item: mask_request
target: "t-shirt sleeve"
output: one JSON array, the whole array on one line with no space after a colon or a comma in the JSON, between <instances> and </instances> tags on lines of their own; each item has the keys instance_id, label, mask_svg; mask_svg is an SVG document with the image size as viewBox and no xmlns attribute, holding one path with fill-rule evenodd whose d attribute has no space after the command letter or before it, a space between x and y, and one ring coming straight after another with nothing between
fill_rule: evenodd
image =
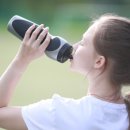
<instances>
[{"instance_id":1,"label":"t-shirt sleeve","mask_svg":"<svg viewBox=\"0 0 130 130\"><path fill-rule=\"evenodd\" d=\"M39 102L26 106L22 107L22 113L23 119L28 129L29 130L56 130L54 129L55 127L55 120L54 122L55 118L54 120L55 116L55 109L53 99L46 99L48 100L43 100Z\"/></svg>"},{"instance_id":2,"label":"t-shirt sleeve","mask_svg":"<svg viewBox=\"0 0 130 130\"><path fill-rule=\"evenodd\" d=\"M47 100L43 100L37 103L26 106L25 105L22 109L22 113L23 119L24 120L26 125L28 129L29 130L64 130L71 129L78 130L82 127L79 127L80 121L81 123L80 115L82 115L79 106L80 106L79 104L80 102L73 99L65 98L60 96L56 94L51 97L53 98Z\"/></svg>"}]
</instances>

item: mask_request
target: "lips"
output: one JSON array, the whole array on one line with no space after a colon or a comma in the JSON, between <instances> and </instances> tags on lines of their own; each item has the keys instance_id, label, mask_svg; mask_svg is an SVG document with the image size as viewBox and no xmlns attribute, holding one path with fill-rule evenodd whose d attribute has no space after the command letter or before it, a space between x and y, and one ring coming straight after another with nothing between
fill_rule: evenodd
<instances>
[{"instance_id":1,"label":"lips","mask_svg":"<svg viewBox=\"0 0 130 130\"><path fill-rule=\"evenodd\" d=\"M74 57L76 50L77 49L73 49L72 56Z\"/></svg>"},{"instance_id":2,"label":"lips","mask_svg":"<svg viewBox=\"0 0 130 130\"><path fill-rule=\"evenodd\" d=\"M76 49L73 49L72 56L71 54L70 62L72 62L74 58L74 55L76 51Z\"/></svg>"}]
</instances>

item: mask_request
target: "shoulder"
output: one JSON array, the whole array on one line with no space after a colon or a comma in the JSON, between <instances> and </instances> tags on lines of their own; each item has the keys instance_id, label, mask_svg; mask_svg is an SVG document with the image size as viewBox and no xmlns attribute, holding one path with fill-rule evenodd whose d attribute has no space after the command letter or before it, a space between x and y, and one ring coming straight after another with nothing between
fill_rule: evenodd
<instances>
[{"instance_id":1,"label":"shoulder","mask_svg":"<svg viewBox=\"0 0 130 130\"><path fill-rule=\"evenodd\" d=\"M53 101L53 107L54 105L56 115L59 115L61 118L67 116L71 118L75 117L75 118L77 117L78 119L79 115L84 115L82 114L86 112L86 108L89 108L89 105L91 105L89 98L86 96L79 99L69 98L63 97L59 95L55 94L57 95L55 95L52 97Z\"/></svg>"},{"instance_id":2,"label":"shoulder","mask_svg":"<svg viewBox=\"0 0 130 130\"><path fill-rule=\"evenodd\" d=\"M79 99L69 98L64 97L57 94L54 94L52 97L52 98L44 100L42 100L38 102L22 107L23 112L24 110L28 111L29 109L29 112L33 111L37 111L38 113L44 110L50 110L49 108L51 108L51 110L54 109L55 109L59 110L64 108L65 109L70 109L70 110L74 108L81 108L79 107L83 106L89 102L89 100L87 96L83 97Z\"/></svg>"},{"instance_id":3,"label":"shoulder","mask_svg":"<svg viewBox=\"0 0 130 130\"><path fill-rule=\"evenodd\" d=\"M78 99L70 98L63 97L57 94L56 94L54 95L53 95L52 99L55 105L57 104L58 105L62 105L68 107L76 106L79 107L83 104L88 104L86 103L90 101L89 100L87 96L83 97Z\"/></svg>"},{"instance_id":4,"label":"shoulder","mask_svg":"<svg viewBox=\"0 0 130 130\"><path fill-rule=\"evenodd\" d=\"M83 111L86 111L86 106L84 105L88 103L86 103L86 99L85 97L80 99L66 98L56 94L54 95L53 95L51 99L43 100L42 100L39 102L26 106L25 105L22 109L22 115L25 122L28 127L29 128L36 129L37 126L41 126L42 123L42 129L45 128L52 126L53 126L56 124L60 126L62 129L63 125L61 124L66 124L66 126L71 125L70 120L81 121L81 120L83 117L82 115ZM65 128L65 125L64 126Z\"/></svg>"}]
</instances>

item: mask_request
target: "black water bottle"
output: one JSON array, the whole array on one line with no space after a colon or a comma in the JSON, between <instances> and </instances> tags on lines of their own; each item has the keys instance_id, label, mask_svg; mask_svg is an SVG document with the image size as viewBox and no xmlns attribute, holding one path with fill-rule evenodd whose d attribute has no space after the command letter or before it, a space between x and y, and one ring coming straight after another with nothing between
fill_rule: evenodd
<instances>
[{"instance_id":1,"label":"black water bottle","mask_svg":"<svg viewBox=\"0 0 130 130\"><path fill-rule=\"evenodd\" d=\"M57 36L52 36L51 34L51 39L49 44L45 51L45 54L52 59L57 61L63 63L69 59L72 59L72 54L73 48L66 40L61 37ZM22 40L23 39L26 32L29 27L34 24L35 24L37 28L38 25L37 24L29 20L17 15L13 16L9 21L7 27L9 32L10 32L17 37Z\"/></svg>"}]
</instances>

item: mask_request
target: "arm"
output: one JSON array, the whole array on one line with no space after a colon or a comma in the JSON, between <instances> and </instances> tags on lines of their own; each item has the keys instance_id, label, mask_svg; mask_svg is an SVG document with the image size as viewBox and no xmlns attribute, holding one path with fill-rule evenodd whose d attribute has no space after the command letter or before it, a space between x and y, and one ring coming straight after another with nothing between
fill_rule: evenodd
<instances>
[{"instance_id":1,"label":"arm","mask_svg":"<svg viewBox=\"0 0 130 130\"><path fill-rule=\"evenodd\" d=\"M48 32L48 28L45 28L43 32L41 33L40 34L36 40L36 38L39 33L43 27L42 25L37 28L32 34L30 38L31 31L36 27L33 25L27 31L24 38L20 48L18 52L13 60L7 69L3 74L0 79L0 127L6 128L7 129L11 129L15 130L15 126L20 130L20 124L24 125L21 114L21 109L19 108L14 108L8 107L8 105L14 90L22 75L30 63L35 59L44 55L44 52L49 43L50 39L50 36ZM40 44L42 40L45 36L47 33L47 36L44 42L40 46ZM20 122L18 122L16 124L16 120ZM22 127L25 128L27 127Z\"/></svg>"}]
</instances>

